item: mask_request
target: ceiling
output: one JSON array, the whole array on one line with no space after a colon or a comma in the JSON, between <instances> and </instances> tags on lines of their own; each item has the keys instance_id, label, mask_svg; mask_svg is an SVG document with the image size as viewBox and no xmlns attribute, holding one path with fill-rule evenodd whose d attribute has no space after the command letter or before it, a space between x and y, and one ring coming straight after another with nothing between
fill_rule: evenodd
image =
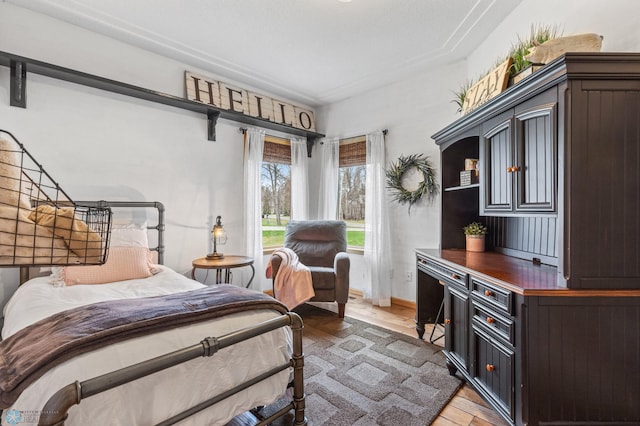
<instances>
[{"instance_id":1,"label":"ceiling","mask_svg":"<svg viewBox=\"0 0 640 426\"><path fill-rule=\"evenodd\" d=\"M522 0L327 0L4 0L10 3L30 9L203 69L220 78L247 84L267 93L311 106L318 106L338 101L416 74L437 66L465 58Z\"/></svg>"}]
</instances>

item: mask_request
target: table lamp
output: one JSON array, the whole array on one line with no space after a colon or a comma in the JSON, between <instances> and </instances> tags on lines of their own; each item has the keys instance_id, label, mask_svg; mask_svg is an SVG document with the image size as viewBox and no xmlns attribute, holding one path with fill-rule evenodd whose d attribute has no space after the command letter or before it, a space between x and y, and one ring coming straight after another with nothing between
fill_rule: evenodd
<instances>
[{"instance_id":1,"label":"table lamp","mask_svg":"<svg viewBox=\"0 0 640 426\"><path fill-rule=\"evenodd\" d=\"M207 259L223 259L225 255L217 252L217 246L218 244L222 245L226 243L227 239L226 233L221 222L221 216L217 216L215 224L212 231L213 249L213 253L207 254Z\"/></svg>"}]
</instances>

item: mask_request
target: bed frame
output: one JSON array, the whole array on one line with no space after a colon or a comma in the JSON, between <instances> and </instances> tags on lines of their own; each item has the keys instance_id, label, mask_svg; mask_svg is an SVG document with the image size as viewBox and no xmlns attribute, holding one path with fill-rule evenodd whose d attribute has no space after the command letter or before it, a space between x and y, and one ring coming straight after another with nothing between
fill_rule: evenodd
<instances>
[{"instance_id":1,"label":"bed frame","mask_svg":"<svg viewBox=\"0 0 640 426\"><path fill-rule=\"evenodd\" d=\"M198 344L88 380L69 384L54 394L44 406L39 422L39 426L51 426L64 425L68 411L72 406L80 403L83 399L162 370L201 356L206 357L212 356L219 350L281 327L290 326L293 332L293 354L291 360L218 395L162 422L158 425L171 425L215 404L220 401L290 367L294 368L293 389L293 397L290 403L269 417L261 420L257 425L266 425L294 409L294 425L306 425L305 408L305 398L303 386L303 374L304 356L302 350L302 320L298 314L290 312L286 314L245 329L216 338L207 337ZM246 407L248 411L254 407Z\"/></svg>"},{"instance_id":2,"label":"bed frame","mask_svg":"<svg viewBox=\"0 0 640 426\"><path fill-rule=\"evenodd\" d=\"M304 357L302 347L302 319L295 313L289 312L276 318L253 325L244 329L217 337L205 337L200 343L121 369L85 381L72 383L62 388L53 395L42 409L39 425L45 426L64 425L69 409L86 398L154 373L199 357L212 357L219 350L282 327L290 327L293 335L293 354L289 361L257 376L244 383L215 396L160 423L159 425L171 425L219 402L230 396L240 392L265 379L291 367L293 368L293 380L290 385L293 389L293 397L291 402L270 416L261 420L257 425L266 425L294 409L294 425L299 426L306 425L303 377ZM147 227L158 232L157 246L150 249L158 252L158 263L164 263L164 205L158 202L100 201L84 202L80 201L76 204L87 206L107 206L111 208L152 208L157 210L158 218L157 225ZM28 278L28 268L21 268L21 278ZM246 407L248 411L256 407Z\"/></svg>"}]
</instances>

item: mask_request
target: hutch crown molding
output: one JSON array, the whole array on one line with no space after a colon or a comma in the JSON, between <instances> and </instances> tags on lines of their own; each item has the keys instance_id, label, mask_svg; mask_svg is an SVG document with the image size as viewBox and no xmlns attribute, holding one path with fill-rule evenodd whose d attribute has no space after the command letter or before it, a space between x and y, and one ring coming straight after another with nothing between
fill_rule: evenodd
<instances>
[{"instance_id":1,"label":"hutch crown molding","mask_svg":"<svg viewBox=\"0 0 640 426\"><path fill-rule=\"evenodd\" d=\"M442 193L441 250L417 250L417 332L422 339L426 322L438 322L439 302L444 301L445 353L451 374L459 373L512 425L640 424L640 155L640 53L567 53L432 136L441 149ZM488 225L487 253L465 252L462 227L475 220ZM460 186L459 177L465 158L479 158L479 185Z\"/></svg>"}]
</instances>

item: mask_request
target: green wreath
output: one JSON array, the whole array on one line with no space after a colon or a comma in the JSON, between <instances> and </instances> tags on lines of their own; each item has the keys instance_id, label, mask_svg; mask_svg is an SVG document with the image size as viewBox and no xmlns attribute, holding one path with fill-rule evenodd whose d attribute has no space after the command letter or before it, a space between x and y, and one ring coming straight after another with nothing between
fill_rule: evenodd
<instances>
[{"instance_id":1,"label":"green wreath","mask_svg":"<svg viewBox=\"0 0 640 426\"><path fill-rule=\"evenodd\" d=\"M391 190L393 199L401 204L409 204L409 213L413 204L417 203L422 197L426 195L429 202L433 202L439 192L439 186L436 180L436 173L429 160L421 154L413 154L415 155L402 156L386 170L387 188ZM416 190L410 191L403 187L402 183L402 179L405 173L413 168L415 168L422 173L423 179Z\"/></svg>"}]
</instances>

